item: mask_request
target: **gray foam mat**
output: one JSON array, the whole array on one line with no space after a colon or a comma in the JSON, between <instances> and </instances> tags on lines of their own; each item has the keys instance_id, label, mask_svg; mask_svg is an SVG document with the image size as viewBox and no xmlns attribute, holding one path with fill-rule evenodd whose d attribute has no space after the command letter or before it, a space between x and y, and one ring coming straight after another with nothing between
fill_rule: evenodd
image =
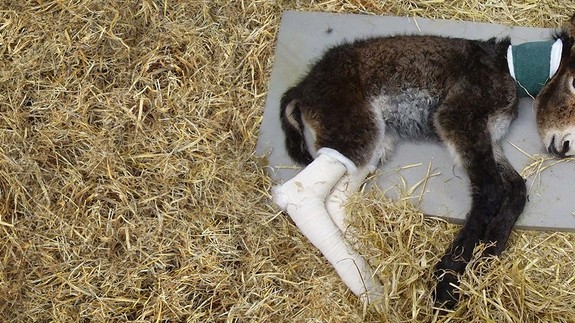
<instances>
[{"instance_id":1,"label":"gray foam mat","mask_svg":"<svg viewBox=\"0 0 575 323\"><path fill-rule=\"evenodd\" d=\"M484 39L495 37L510 36L514 44L530 41L549 39L554 30L539 28L511 27L493 24L401 17L390 17L299 12L285 12L282 17L264 114L256 150L257 155L266 155L269 163L268 173L277 184L292 178L298 171L286 153L283 142L284 138L279 121L279 101L284 92L293 85L307 72L309 65L329 47L342 42L372 36L407 34L431 34L472 39ZM377 185L383 189L390 198L395 199L411 191L410 200L424 212L458 223L462 223L470 205L467 178L463 170L455 165L446 148L438 144L428 143L399 143L390 161L380 166L380 175L376 180ZM575 180L575 164L570 161L556 164L535 176L527 177L529 200L515 228L566 230L575 230L575 207L572 201L575 197L572 187ZM535 125L535 118L532 99L521 99L519 116L504 139L504 153L519 172L533 161L528 155L545 154L544 150Z\"/></svg>"}]
</instances>

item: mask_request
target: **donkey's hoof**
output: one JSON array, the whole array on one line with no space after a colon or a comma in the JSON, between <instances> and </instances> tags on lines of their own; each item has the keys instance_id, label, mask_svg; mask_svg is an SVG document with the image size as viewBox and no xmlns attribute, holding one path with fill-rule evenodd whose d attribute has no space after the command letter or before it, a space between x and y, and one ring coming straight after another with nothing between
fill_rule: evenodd
<instances>
[{"instance_id":1,"label":"donkey's hoof","mask_svg":"<svg viewBox=\"0 0 575 323\"><path fill-rule=\"evenodd\" d=\"M446 273L440 277L435 290L435 307L442 309L449 310L453 310L457 304L459 300L459 293L456 292L456 287L458 284L458 279L456 275L450 273Z\"/></svg>"},{"instance_id":2,"label":"donkey's hoof","mask_svg":"<svg viewBox=\"0 0 575 323\"><path fill-rule=\"evenodd\" d=\"M374 277L364 277L368 279L365 282L367 290L366 292L360 295L360 299L363 303L368 304L377 304L382 299L385 294L384 288L378 278Z\"/></svg>"}]
</instances>

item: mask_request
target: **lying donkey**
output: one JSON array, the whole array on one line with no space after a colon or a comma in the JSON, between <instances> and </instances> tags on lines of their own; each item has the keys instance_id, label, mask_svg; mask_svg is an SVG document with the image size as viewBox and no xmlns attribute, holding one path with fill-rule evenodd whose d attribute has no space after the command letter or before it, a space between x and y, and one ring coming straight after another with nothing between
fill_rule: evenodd
<instances>
[{"instance_id":1,"label":"lying donkey","mask_svg":"<svg viewBox=\"0 0 575 323\"><path fill-rule=\"evenodd\" d=\"M458 164L464 168L470 180L472 201L466 222L435 268L434 275L438 280L435 292L436 305L452 309L459 299L455 293L458 278L471 258L474 247L481 242L494 242L484 251L484 256L500 254L504 249L511 231L526 202L526 188L524 180L513 168L502 152L500 141L517 114L518 91L510 58L513 53L508 39L482 41L430 36L397 36L360 40L331 48L312 67L309 73L282 97L280 115L288 153L295 161L308 166L291 180L273 190L274 202L288 213L301 231L323 254L334 267L346 285L366 302L372 302L384 293L382 286L369 265L344 239L345 233L349 234L343 207L349 197L390 153L397 142L404 140L438 140L446 145ZM552 155L562 157L575 154L575 58L572 33L565 31L557 36L559 66L550 68L558 71L536 98L538 126L545 145ZM575 25L575 14L570 23Z\"/></svg>"}]
</instances>

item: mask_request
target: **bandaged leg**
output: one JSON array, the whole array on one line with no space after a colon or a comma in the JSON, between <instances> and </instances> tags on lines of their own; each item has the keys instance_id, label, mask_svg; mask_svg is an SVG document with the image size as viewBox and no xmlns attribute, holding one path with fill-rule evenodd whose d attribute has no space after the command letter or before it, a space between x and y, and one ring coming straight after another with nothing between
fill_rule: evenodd
<instances>
[{"instance_id":1,"label":"bandaged leg","mask_svg":"<svg viewBox=\"0 0 575 323\"><path fill-rule=\"evenodd\" d=\"M345 205L348 201L351 195L357 192L369 174L375 171L375 167L368 166L360 169L356 172L347 174L337 183L332 192L328 197L326 201L326 208L332 220L340 229L344 233L348 232L347 215L344 209Z\"/></svg>"},{"instance_id":2,"label":"bandaged leg","mask_svg":"<svg viewBox=\"0 0 575 323\"><path fill-rule=\"evenodd\" d=\"M383 289L366 260L357 253L350 245L346 243L342 232L332 220L326 209L326 199L336 185L344 175L347 169L351 168L355 171L353 163L333 150L319 149L319 156L309 165L291 180L280 186L274 187L273 192L274 202L281 208L288 213L298 228L334 267L342 280L354 294L358 295L364 302L371 302L383 295Z\"/></svg>"}]
</instances>

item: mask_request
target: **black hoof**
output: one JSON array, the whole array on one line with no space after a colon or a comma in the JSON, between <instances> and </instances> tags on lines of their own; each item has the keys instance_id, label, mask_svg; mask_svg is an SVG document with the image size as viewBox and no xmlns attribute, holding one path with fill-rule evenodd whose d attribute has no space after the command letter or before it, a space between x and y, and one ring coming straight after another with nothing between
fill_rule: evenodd
<instances>
[{"instance_id":1,"label":"black hoof","mask_svg":"<svg viewBox=\"0 0 575 323\"><path fill-rule=\"evenodd\" d=\"M440 309L451 310L455 308L459 300L459 294L456 292L458 283L458 279L456 275L449 273L445 273L437 277L438 281L434 294L435 306ZM440 310L440 313L446 314L447 312Z\"/></svg>"}]
</instances>

